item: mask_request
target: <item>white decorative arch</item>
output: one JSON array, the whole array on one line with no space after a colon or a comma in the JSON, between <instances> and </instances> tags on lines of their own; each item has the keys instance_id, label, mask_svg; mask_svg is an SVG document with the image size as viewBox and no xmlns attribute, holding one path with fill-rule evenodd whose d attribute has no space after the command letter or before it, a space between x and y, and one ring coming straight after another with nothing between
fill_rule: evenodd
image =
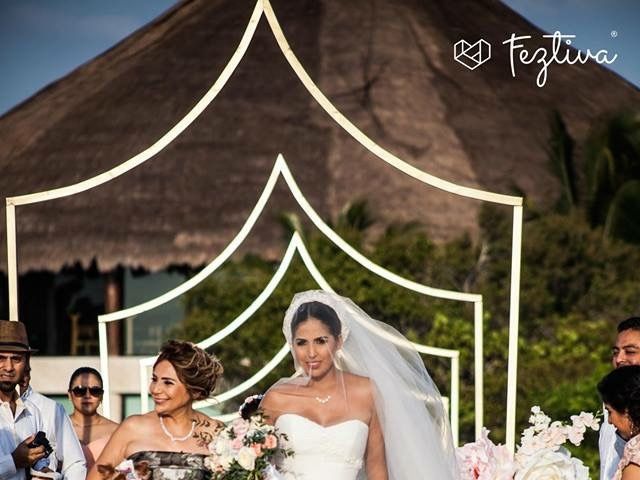
<instances>
[{"instance_id":1,"label":"white decorative arch","mask_svg":"<svg viewBox=\"0 0 640 480\"><path fill-rule=\"evenodd\" d=\"M474 304L474 356L475 424L476 436L479 436L483 423L483 362L482 295L434 288L409 280L394 273L369 260L345 241L323 221L307 200L299 188L283 156L279 154L264 188L256 204L239 232L223 251L198 273L183 283L157 297L132 307L98 316L101 369L104 379L104 389L109 392L109 375L107 323L132 317L160 306L176 298L200 283L220 267L237 249L247 237L264 209L274 189L278 178L282 177L296 201L312 222L322 233L351 258L373 273L399 286L427 296L457 301L470 302ZM202 348L206 348L216 343L234 331L251 317L269 296L283 277L297 248L309 270L322 288L330 288L306 253L306 248L297 234L292 239L279 267L266 288L243 313L228 325L208 338L199 343ZM156 356L141 360L141 392L145 392L148 381L148 373L145 367L154 363ZM416 344L418 351L433 355L448 356L448 350ZM103 410L106 415L110 415L110 405L109 396L105 395ZM148 398L141 393L141 404L144 411L148 410ZM451 404L452 414L455 400L457 410L458 400L452 392Z\"/></svg>"},{"instance_id":2,"label":"white decorative arch","mask_svg":"<svg viewBox=\"0 0 640 480\"><path fill-rule=\"evenodd\" d=\"M311 276L324 291L335 291L322 275L313 261L303 241L298 232L294 232L292 236L288 247L277 270L262 292L256 297L249 307L225 327L207 338L196 344L202 348L207 348L224 339L248 320L264 303L278 286L288 269L297 251ZM424 354L448 358L451 362L450 397L450 406L449 410L454 441L457 445L459 434L459 351L428 346L412 342L417 351ZM286 343L271 360L253 376L230 390L216 396L211 401L203 401L196 404L196 409L222 403L243 393L258 383L280 363L289 351ZM146 392L149 379L147 369L155 363L157 356L140 359L140 367L141 391L140 396L142 413L149 411L149 400ZM376 328L374 333L395 342L396 340L384 331ZM476 395L476 399L482 399L482 395ZM222 418L233 418L224 415Z\"/></svg>"},{"instance_id":3,"label":"white decorative arch","mask_svg":"<svg viewBox=\"0 0 640 480\"><path fill-rule=\"evenodd\" d=\"M36 193L6 198L6 205L9 302L9 320L18 320L18 309L16 227L16 206L41 202L76 194L95 187L113 179L140 165L162 150L193 122L211 102L223 87L243 57L254 34L263 12L283 54L307 90L334 120L354 138L378 157L404 173L424 183L454 194L474 199L512 206L513 214L509 333L508 382L507 387L506 444L513 452L515 444L515 420L519 307L520 266L522 225L522 198L494 193L455 184L429 174L416 168L390 153L364 134L337 109L318 88L298 60L289 45L280 27L269 0L258 0L238 47L214 84L192 110L154 144L116 167L86 180L64 187ZM396 276L395 280L401 280L418 288L429 288ZM481 303L475 302L474 313L481 311ZM98 331L103 335L106 325L103 320ZM475 334L481 333L476 325Z\"/></svg>"}]
</instances>

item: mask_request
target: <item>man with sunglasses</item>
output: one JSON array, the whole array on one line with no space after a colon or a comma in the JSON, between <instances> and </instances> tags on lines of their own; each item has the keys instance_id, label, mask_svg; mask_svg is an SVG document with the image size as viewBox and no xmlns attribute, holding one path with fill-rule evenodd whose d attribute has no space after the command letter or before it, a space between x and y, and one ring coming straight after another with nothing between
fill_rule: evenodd
<instances>
[{"instance_id":1,"label":"man with sunglasses","mask_svg":"<svg viewBox=\"0 0 640 480\"><path fill-rule=\"evenodd\" d=\"M84 480L86 476L86 461L71 422L62 405L36 391L30 386L31 372L30 366L27 362L20 388L22 398L36 405L42 414L43 422L43 429L54 451L51 457L50 468L59 471L64 479L73 480Z\"/></svg>"},{"instance_id":2,"label":"man with sunglasses","mask_svg":"<svg viewBox=\"0 0 640 480\"><path fill-rule=\"evenodd\" d=\"M23 400L16 391L16 387L22 380L30 355L34 350L29 347L27 335L25 327L23 323L0 320L0 480L23 480L27 478L27 468L41 469L49 463L45 456L45 446L32 444L36 433L43 429L43 422L40 410L32 402Z\"/></svg>"}]
</instances>

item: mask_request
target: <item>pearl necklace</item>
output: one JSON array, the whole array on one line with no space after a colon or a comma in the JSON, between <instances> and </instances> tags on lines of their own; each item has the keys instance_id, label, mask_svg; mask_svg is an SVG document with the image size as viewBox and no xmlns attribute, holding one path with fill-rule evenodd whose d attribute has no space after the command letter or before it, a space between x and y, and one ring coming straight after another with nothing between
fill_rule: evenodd
<instances>
[{"instance_id":1,"label":"pearl necklace","mask_svg":"<svg viewBox=\"0 0 640 480\"><path fill-rule=\"evenodd\" d=\"M327 395L327 396L323 398L316 396L315 399L318 402L323 405L327 403L332 398L331 395Z\"/></svg>"},{"instance_id":2,"label":"pearl necklace","mask_svg":"<svg viewBox=\"0 0 640 480\"><path fill-rule=\"evenodd\" d=\"M163 416L159 416L160 425L165 435L173 442L181 442L186 440L190 438L193 434L195 428L196 422L195 420L192 421L190 430L185 436L181 437L177 437L171 434L166 427L163 420Z\"/></svg>"}]
</instances>

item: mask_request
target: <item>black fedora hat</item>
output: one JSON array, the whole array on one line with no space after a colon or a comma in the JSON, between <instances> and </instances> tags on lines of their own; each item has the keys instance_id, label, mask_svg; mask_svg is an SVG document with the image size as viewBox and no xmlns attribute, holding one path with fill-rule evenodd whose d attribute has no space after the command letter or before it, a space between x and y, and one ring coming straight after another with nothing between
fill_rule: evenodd
<instances>
[{"instance_id":1,"label":"black fedora hat","mask_svg":"<svg viewBox=\"0 0 640 480\"><path fill-rule=\"evenodd\" d=\"M25 326L22 322L14 321L0 320L0 351L7 352L37 352L37 350L30 348L27 334Z\"/></svg>"}]
</instances>

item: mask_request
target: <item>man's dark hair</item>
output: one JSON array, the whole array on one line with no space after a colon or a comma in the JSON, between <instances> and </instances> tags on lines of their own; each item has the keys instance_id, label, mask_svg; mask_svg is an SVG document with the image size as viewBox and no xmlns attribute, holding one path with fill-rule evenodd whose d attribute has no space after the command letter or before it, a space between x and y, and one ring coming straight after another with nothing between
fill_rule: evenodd
<instances>
[{"instance_id":1,"label":"man's dark hair","mask_svg":"<svg viewBox=\"0 0 640 480\"><path fill-rule=\"evenodd\" d=\"M627 330L633 330L640 331L640 317L631 317L619 323L617 328L617 332L620 333Z\"/></svg>"}]
</instances>

